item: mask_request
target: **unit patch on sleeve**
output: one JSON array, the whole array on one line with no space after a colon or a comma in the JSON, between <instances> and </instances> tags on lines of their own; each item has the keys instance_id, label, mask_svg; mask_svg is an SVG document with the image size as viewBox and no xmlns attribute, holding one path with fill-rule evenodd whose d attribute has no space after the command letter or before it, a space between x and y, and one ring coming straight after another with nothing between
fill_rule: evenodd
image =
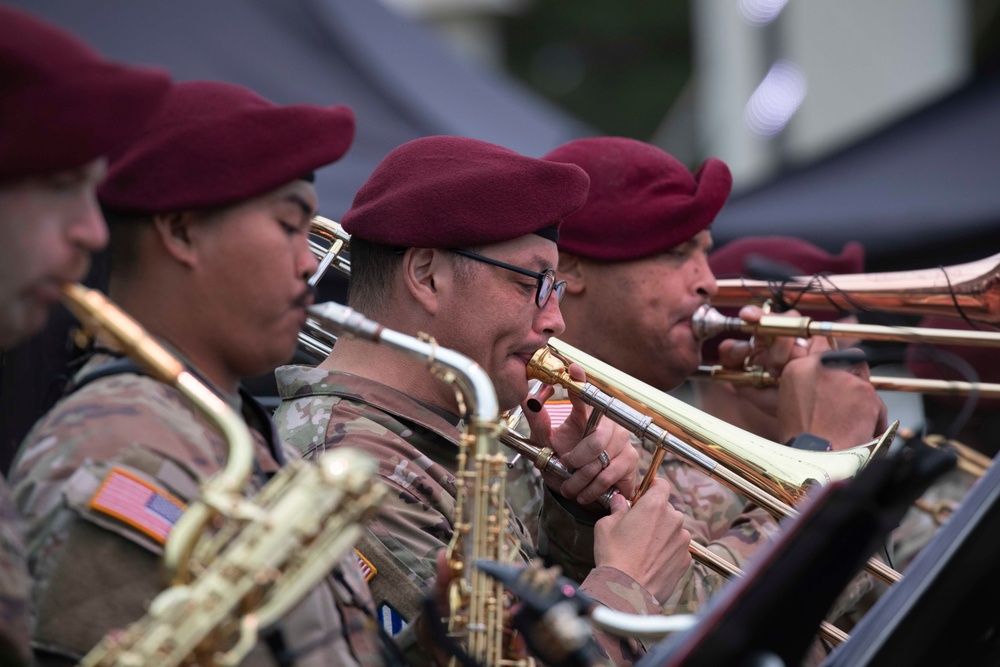
<instances>
[{"instance_id":1,"label":"unit patch on sleeve","mask_svg":"<svg viewBox=\"0 0 1000 667\"><path fill-rule=\"evenodd\" d=\"M408 624L407 620L394 608L387 602L382 602L377 609L377 613L379 621L386 633L393 636L402 631Z\"/></svg>"}]
</instances>

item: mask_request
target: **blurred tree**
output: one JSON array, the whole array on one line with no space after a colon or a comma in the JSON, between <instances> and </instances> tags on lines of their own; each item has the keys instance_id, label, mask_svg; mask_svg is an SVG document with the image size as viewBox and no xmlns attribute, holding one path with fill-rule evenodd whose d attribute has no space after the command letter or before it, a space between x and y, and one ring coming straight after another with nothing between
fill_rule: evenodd
<instances>
[{"instance_id":1,"label":"blurred tree","mask_svg":"<svg viewBox=\"0 0 1000 667\"><path fill-rule=\"evenodd\" d=\"M505 19L504 29L509 69L533 88L603 133L648 141L691 77L690 9L687 2L666 2L662 0L540 0L518 15Z\"/></svg>"}]
</instances>

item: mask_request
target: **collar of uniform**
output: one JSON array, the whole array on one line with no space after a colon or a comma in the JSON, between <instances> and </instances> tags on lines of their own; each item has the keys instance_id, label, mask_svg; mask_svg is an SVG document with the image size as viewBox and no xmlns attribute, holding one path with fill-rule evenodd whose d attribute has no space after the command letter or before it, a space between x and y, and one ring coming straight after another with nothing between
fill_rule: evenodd
<instances>
[{"instance_id":1,"label":"collar of uniform","mask_svg":"<svg viewBox=\"0 0 1000 667\"><path fill-rule=\"evenodd\" d=\"M380 382L341 371L332 371L310 366L292 365L276 368L275 375L279 397L284 401L310 396L337 396L373 407L406 422L414 423L437 434L458 446L461 421L456 425L422 402Z\"/></svg>"}]
</instances>

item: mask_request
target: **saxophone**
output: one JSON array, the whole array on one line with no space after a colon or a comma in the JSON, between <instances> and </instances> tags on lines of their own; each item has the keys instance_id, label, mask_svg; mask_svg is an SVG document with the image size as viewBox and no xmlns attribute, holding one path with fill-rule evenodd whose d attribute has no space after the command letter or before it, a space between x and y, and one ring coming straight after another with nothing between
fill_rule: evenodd
<instances>
[{"instance_id":1,"label":"saxophone","mask_svg":"<svg viewBox=\"0 0 1000 667\"><path fill-rule=\"evenodd\" d=\"M192 665L236 665L255 646L259 628L271 625L304 597L334 566L360 535L360 523L378 506L387 489L376 481L376 462L360 452L344 448L326 453L314 464L297 460L284 467L254 498L245 498L241 492L253 468L253 439L243 419L135 322L97 291L73 284L64 287L64 302L92 335L108 338L155 377L177 389L220 429L230 445L226 466L203 484L201 500L192 503L175 525L165 546L164 561L173 583L152 601L147 615L120 633L110 633L80 662L81 667L130 667Z\"/></svg>"},{"instance_id":2,"label":"saxophone","mask_svg":"<svg viewBox=\"0 0 1000 667\"><path fill-rule=\"evenodd\" d=\"M488 561L507 565L513 561L518 546L509 532L505 490L507 461L499 448L499 438L504 429L494 387L486 372L476 363L462 354L439 346L429 336L414 337L388 329L341 304L330 302L309 307L316 329L323 331L327 338L346 334L387 346L426 363L431 373L453 387L466 427L460 440L456 481L456 517L454 535L447 549L447 560L452 576L449 591L449 609L448 632L478 664L488 667L529 667L534 661L521 656L510 633L510 598L505 595L503 584L473 564Z\"/></svg>"}]
</instances>

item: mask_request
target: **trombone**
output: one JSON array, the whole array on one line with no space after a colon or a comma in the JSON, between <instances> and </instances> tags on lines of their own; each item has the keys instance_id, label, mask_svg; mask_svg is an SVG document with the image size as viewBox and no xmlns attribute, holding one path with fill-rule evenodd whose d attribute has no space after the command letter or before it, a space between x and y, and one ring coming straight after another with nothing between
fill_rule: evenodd
<instances>
[{"instance_id":1,"label":"trombone","mask_svg":"<svg viewBox=\"0 0 1000 667\"><path fill-rule=\"evenodd\" d=\"M764 314L756 325L735 317L728 317L704 303L691 318L692 330L696 338L703 340L728 332L737 332L755 335L789 336L807 338L814 336L829 337L846 337L854 339L992 347L1000 345L1000 332L956 330L921 327L903 327L840 323L815 320L808 316L794 317Z\"/></svg>"},{"instance_id":2,"label":"trombone","mask_svg":"<svg viewBox=\"0 0 1000 667\"><path fill-rule=\"evenodd\" d=\"M879 438L860 446L837 452L809 452L790 448L764 439L705 413L636 379L553 337L547 345L534 354L527 366L529 377L550 384L558 384L591 406L598 415L606 416L638 437L655 445L656 451L639 490L640 495L649 486L667 449L695 467L779 518L799 516L792 504L807 494L813 486L853 477L872 459L884 455L899 425L896 421ZM868 559L866 570L890 585L900 580L900 573L875 559ZM580 365L588 376L585 382L573 380L567 371L571 362Z\"/></svg>"},{"instance_id":3,"label":"trombone","mask_svg":"<svg viewBox=\"0 0 1000 667\"><path fill-rule=\"evenodd\" d=\"M550 448L540 448L528 439L518 433L516 429L522 415L517 409L506 417L506 432L501 434L500 441L531 461L535 467L544 473L549 473L560 479L568 479L572 473ZM641 630L636 627L635 616L613 612L605 621L601 615L593 620L600 629L617 634L638 637L648 632L648 638L658 639L670 633L674 620L673 616L657 617L640 617L644 624ZM726 579L733 579L745 575L741 569L692 539L687 550L693 558ZM848 639L848 635L832 624L824 620L820 623L819 634L833 644L839 644ZM609 509L612 495L621 493L616 489L610 489L595 502Z\"/></svg>"},{"instance_id":4,"label":"trombone","mask_svg":"<svg viewBox=\"0 0 1000 667\"><path fill-rule=\"evenodd\" d=\"M875 390L907 392L944 396L967 396L973 393L982 398L1000 398L1000 384L994 383L954 381L904 377L880 376L871 376L870 381ZM700 365L691 379L709 379L744 386L751 386L760 388L777 387L780 383L780 376L775 376L760 368L741 370L730 369L717 365Z\"/></svg>"},{"instance_id":5,"label":"trombone","mask_svg":"<svg viewBox=\"0 0 1000 667\"><path fill-rule=\"evenodd\" d=\"M753 302L759 303L771 299L793 307L854 312L877 310L910 315L961 318L988 324L1000 324L1000 253L976 261L940 268L905 271L859 274L797 276L781 282L741 279L717 280L718 290L712 301L716 306L737 307Z\"/></svg>"},{"instance_id":6,"label":"trombone","mask_svg":"<svg viewBox=\"0 0 1000 667\"><path fill-rule=\"evenodd\" d=\"M854 477L872 457L883 455L899 424L894 424L879 438L861 446L839 452L805 452L768 441L706 414L627 376L578 350L554 338L533 356L528 365L529 378L562 385L594 408L597 417L605 415L639 437L656 444L658 455L650 466L641 491L649 486L667 447L683 459L765 509L778 518L798 515L791 505L807 493L811 486ZM321 358L330 352L337 338L310 317L299 337L303 348ZM317 243L314 250L324 264L326 254L343 252L350 238L334 221L317 216L313 221L314 233L333 241L329 251ZM870 572L887 583L896 583L901 577L900 573L872 558L867 565ZM586 371L588 382L580 383L569 378L568 364L576 362ZM327 265L338 265L331 260Z\"/></svg>"}]
</instances>

